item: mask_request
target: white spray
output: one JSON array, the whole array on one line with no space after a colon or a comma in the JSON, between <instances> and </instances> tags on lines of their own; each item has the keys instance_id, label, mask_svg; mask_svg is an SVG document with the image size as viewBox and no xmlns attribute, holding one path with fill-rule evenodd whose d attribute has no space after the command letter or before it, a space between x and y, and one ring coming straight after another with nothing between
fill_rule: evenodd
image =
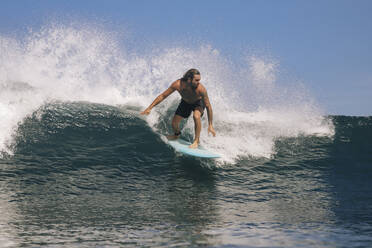
<instances>
[{"instance_id":1,"label":"white spray","mask_svg":"<svg viewBox=\"0 0 372 248\"><path fill-rule=\"evenodd\" d=\"M233 161L240 156L260 156L269 157L273 155L275 139L279 137L292 137L300 135L333 135L333 125L323 117L323 113L310 97L301 90L289 88L280 88L276 83L276 72L279 64L254 56L248 57L246 65L240 66L243 70L237 71L233 63L223 58L217 50L207 45L196 48L172 47L148 54L129 54L112 36L101 30L85 27L81 29L55 25L43 29L36 33L32 33L25 39L21 41L0 35L0 150L10 152L8 146L20 123L24 118L49 101L85 101L115 105L133 105L144 109L153 99L190 68L200 69L202 76L202 82L207 88L214 112L214 125L218 136L214 138L207 135L207 114L203 117L202 145L222 155L222 161ZM150 116L146 118L150 126L156 129L162 121L169 119L167 110L176 106L180 97L175 93L154 109ZM193 134L193 121L190 117L184 127L184 132Z\"/></svg>"}]
</instances>

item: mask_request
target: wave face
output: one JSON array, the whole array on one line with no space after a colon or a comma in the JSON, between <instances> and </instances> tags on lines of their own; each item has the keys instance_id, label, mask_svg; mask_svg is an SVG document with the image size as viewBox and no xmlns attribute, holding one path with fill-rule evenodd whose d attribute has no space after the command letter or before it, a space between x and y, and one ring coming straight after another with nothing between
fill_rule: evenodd
<instances>
[{"instance_id":1,"label":"wave face","mask_svg":"<svg viewBox=\"0 0 372 248\"><path fill-rule=\"evenodd\" d=\"M132 53L105 31L89 27L80 28L52 25L21 40L0 36L0 114L2 119L0 129L0 240L3 246L12 247L59 246L74 247L111 246L158 247L182 246L235 247L301 247L325 246L369 247L372 243L371 189L372 117L327 116L300 84L292 83L281 84L278 78L279 66L275 60L256 56L246 56L243 66L223 57L220 52L206 45L196 48L174 47L162 48L145 53ZM206 130L207 117L203 118L202 142L205 147L222 155L219 160L203 160L177 154L164 142L164 136L170 132L170 123L180 98L176 93L155 108L147 118L138 113L185 71L192 67L200 69L213 106L216 138L208 136ZM182 123L184 139L193 139L193 123L190 119Z\"/></svg>"},{"instance_id":2,"label":"wave face","mask_svg":"<svg viewBox=\"0 0 372 248\"><path fill-rule=\"evenodd\" d=\"M219 247L227 245L244 246L255 244L265 247L275 246L279 240L284 247L323 245L358 247L371 245L372 216L370 210L372 149L370 145L372 126L372 117L353 117L337 116L329 117L335 128L335 136L314 136L282 137L275 140L273 148L275 152L270 158L246 156L239 156L232 164L181 156L173 151L145 120L138 116L138 109L126 106L114 106L85 102L54 102L42 106L26 118L19 126L14 140L13 155L5 155L1 161L0 184L2 188L0 200L2 211L0 218L0 239L10 247L44 245L68 246L105 245L178 246L195 244ZM158 129L165 132L159 124Z\"/></svg>"},{"instance_id":3,"label":"wave face","mask_svg":"<svg viewBox=\"0 0 372 248\"><path fill-rule=\"evenodd\" d=\"M37 32L31 33L22 40L1 36L0 41L0 114L2 118L0 136L0 150L12 154L12 142L20 123L44 105L56 101L66 102L83 101L114 106L127 105L141 110L149 105L153 99L189 68L196 67L202 72L202 80L208 91L214 111L214 125L218 134L217 138L208 137L206 129L207 117L203 119L202 141L204 146L223 155L223 161L231 163L240 156L269 157L275 154L274 144L277 137L295 137L302 135L332 136L334 131L332 122L325 117L323 112L309 95L304 87L297 83L278 85L279 64L274 60L256 56L246 56L243 63L238 64L222 56L219 51L207 45L194 48L179 47L161 48L145 53L134 53L127 49L110 33L87 26L78 28L67 26L50 25ZM170 114L176 107L180 97L175 93L155 109L146 121L153 130L162 134L169 132ZM185 133L192 136L193 122L191 117L184 125Z\"/></svg>"},{"instance_id":4,"label":"wave face","mask_svg":"<svg viewBox=\"0 0 372 248\"><path fill-rule=\"evenodd\" d=\"M169 132L170 128L167 124L173 115L173 110L167 111L161 123L157 123L153 126L149 125L148 120L139 114L139 107L123 105L114 106L87 102L53 102L42 106L22 121L13 138L13 155L3 154L5 160L20 156L32 155L64 157L68 155L72 159L74 153L78 159L80 153L94 152L88 157L95 160L95 153L101 150L102 154L97 158L98 163L102 163L107 159L121 158L123 163L132 163L137 160L143 163L145 158L154 163L164 163L163 158L167 161L171 158L182 156L176 153L166 144L164 136L158 134ZM254 157L249 153L237 157L231 165L236 165L244 161L269 161L276 160L280 163L299 161L314 161L329 157L340 162L340 167L344 169L344 165L358 161L364 165L369 163L372 149L369 144L372 127L372 118L367 117L330 116L325 119L334 125L335 134L333 136L301 135L294 137L279 136L273 140L273 153L270 158L262 157ZM204 164L218 166L223 165L230 166L226 161L216 159ZM184 134L186 138L193 139L193 132ZM195 159L202 162L206 160ZM155 127L159 132L154 132Z\"/></svg>"}]
</instances>

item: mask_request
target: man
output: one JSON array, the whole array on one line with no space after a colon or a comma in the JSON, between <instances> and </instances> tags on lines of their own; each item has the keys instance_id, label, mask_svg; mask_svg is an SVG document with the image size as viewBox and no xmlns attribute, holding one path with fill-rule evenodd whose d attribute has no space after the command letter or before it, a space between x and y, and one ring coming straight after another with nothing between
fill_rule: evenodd
<instances>
[{"instance_id":1,"label":"man","mask_svg":"<svg viewBox=\"0 0 372 248\"><path fill-rule=\"evenodd\" d=\"M167 138L171 140L178 139L181 133L179 126L180 121L184 118L188 118L192 111L195 127L195 137L193 143L188 147L193 148L197 148L200 142L201 122L201 118L204 112L204 108L207 108L208 120L209 125L208 128L208 133L212 133L214 137L216 134L213 125L213 114L211 105L208 96L207 91L204 86L200 82L201 78L200 73L197 69L191 69L186 72L182 78L177 80L171 84L171 86L156 98L149 107L144 110L141 114L146 115L150 114L152 108L154 107L175 91L179 92L182 98L173 118L172 123L172 127L175 135L169 135Z\"/></svg>"}]
</instances>

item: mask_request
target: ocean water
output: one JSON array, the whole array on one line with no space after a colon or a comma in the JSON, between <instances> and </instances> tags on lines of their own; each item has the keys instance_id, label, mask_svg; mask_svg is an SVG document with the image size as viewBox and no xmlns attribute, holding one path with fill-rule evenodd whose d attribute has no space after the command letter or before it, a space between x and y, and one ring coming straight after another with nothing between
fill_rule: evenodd
<instances>
[{"instance_id":1,"label":"ocean water","mask_svg":"<svg viewBox=\"0 0 372 248\"><path fill-rule=\"evenodd\" d=\"M330 116L326 114L303 85L297 82L280 82L280 62L267 56L247 55L244 64L237 64L221 55L220 51L206 44L196 48L168 47L145 53L130 52L109 33L95 28L51 25L21 38L0 36L0 246L5 247L248 247L370 247L372 243L372 146L372 117ZM170 121L181 97L174 94L154 109L149 117L138 115L159 93L191 67L197 67L202 73L202 81L207 87L214 111L214 124L217 134L215 138L208 136L206 131L207 117L203 118L202 145L222 155L221 159L209 160L183 156L174 152L166 143L164 136L170 132ZM182 123L184 139L193 139L192 118Z\"/></svg>"}]
</instances>

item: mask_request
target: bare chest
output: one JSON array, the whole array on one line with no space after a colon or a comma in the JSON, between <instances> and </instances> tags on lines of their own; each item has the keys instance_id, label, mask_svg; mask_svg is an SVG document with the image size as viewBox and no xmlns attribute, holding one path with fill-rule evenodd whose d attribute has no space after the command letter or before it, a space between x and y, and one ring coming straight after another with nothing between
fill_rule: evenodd
<instances>
[{"instance_id":1,"label":"bare chest","mask_svg":"<svg viewBox=\"0 0 372 248\"><path fill-rule=\"evenodd\" d=\"M199 90L193 90L190 88L183 88L181 87L179 91L180 95L181 95L182 99L188 103L194 103L199 100L201 99L201 94L197 91Z\"/></svg>"}]
</instances>

